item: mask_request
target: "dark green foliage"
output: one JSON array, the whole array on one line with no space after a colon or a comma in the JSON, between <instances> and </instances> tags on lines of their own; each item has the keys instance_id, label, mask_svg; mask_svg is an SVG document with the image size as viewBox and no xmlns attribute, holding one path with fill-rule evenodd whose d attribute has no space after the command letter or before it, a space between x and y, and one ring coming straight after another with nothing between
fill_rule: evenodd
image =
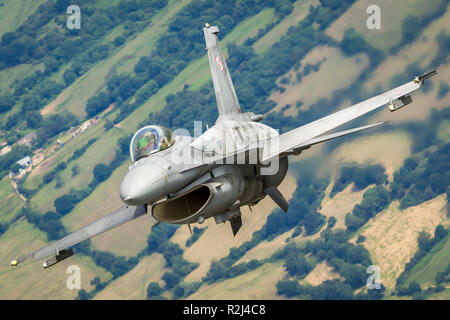
<instances>
[{"instance_id":1,"label":"dark green foliage","mask_svg":"<svg viewBox=\"0 0 450 320\"><path fill-rule=\"evenodd\" d=\"M29 128L35 129L39 127L40 126L43 119L43 118L39 111L30 111L26 113L25 119Z\"/></svg>"},{"instance_id":2,"label":"dark green foliage","mask_svg":"<svg viewBox=\"0 0 450 320\"><path fill-rule=\"evenodd\" d=\"M9 224L5 222L0 222L0 236L9 228Z\"/></svg>"},{"instance_id":3,"label":"dark green foliage","mask_svg":"<svg viewBox=\"0 0 450 320\"><path fill-rule=\"evenodd\" d=\"M94 167L93 172L94 178L99 182L101 182L107 179L111 175L112 171L110 167L102 163L100 164L98 164Z\"/></svg>"},{"instance_id":4,"label":"dark green foliage","mask_svg":"<svg viewBox=\"0 0 450 320\"><path fill-rule=\"evenodd\" d=\"M356 188L360 190L365 188L371 184L383 184L387 182L387 177L384 166L377 164L379 165L357 165L345 166L340 169L340 173L333 186L332 190L330 194L331 197L344 189L352 182L354 182Z\"/></svg>"},{"instance_id":5,"label":"dark green foliage","mask_svg":"<svg viewBox=\"0 0 450 320\"><path fill-rule=\"evenodd\" d=\"M86 290L82 289L78 292L78 300L89 300L91 297Z\"/></svg>"},{"instance_id":6,"label":"dark green foliage","mask_svg":"<svg viewBox=\"0 0 450 320\"><path fill-rule=\"evenodd\" d=\"M10 110L15 105L15 101L14 97L11 93L7 93L1 96L0 97L0 113L6 112Z\"/></svg>"},{"instance_id":7,"label":"dark green foliage","mask_svg":"<svg viewBox=\"0 0 450 320\"><path fill-rule=\"evenodd\" d=\"M446 82L441 81L439 84L438 97L440 99L441 99L446 96L450 88Z\"/></svg>"},{"instance_id":8,"label":"dark green foliage","mask_svg":"<svg viewBox=\"0 0 450 320\"><path fill-rule=\"evenodd\" d=\"M329 217L327 224L327 229L330 229L334 227L337 221L337 220L334 216L330 216L332 217Z\"/></svg>"},{"instance_id":9,"label":"dark green foliage","mask_svg":"<svg viewBox=\"0 0 450 320\"><path fill-rule=\"evenodd\" d=\"M196 291L201 285L201 282L195 282L187 283L183 282L175 287L174 292L174 298L179 299L186 297L190 295Z\"/></svg>"},{"instance_id":10,"label":"dark green foliage","mask_svg":"<svg viewBox=\"0 0 450 320\"><path fill-rule=\"evenodd\" d=\"M356 241L356 243L359 243L357 244L364 242L366 239L367 238L363 235L359 235Z\"/></svg>"},{"instance_id":11,"label":"dark green foliage","mask_svg":"<svg viewBox=\"0 0 450 320\"><path fill-rule=\"evenodd\" d=\"M63 78L66 86L68 86L70 85L76 80L77 76L73 70L69 69L70 70L66 70L63 75Z\"/></svg>"},{"instance_id":12,"label":"dark green foliage","mask_svg":"<svg viewBox=\"0 0 450 320\"><path fill-rule=\"evenodd\" d=\"M171 289L175 287L181 280L181 276L175 273L171 272L167 272L162 276L162 280L164 280L166 284L166 288L169 289Z\"/></svg>"},{"instance_id":13,"label":"dark green foliage","mask_svg":"<svg viewBox=\"0 0 450 320\"><path fill-rule=\"evenodd\" d=\"M178 227L177 225L162 223L153 228L147 240L148 248L148 253L157 252L161 252L164 245L171 237L174 234Z\"/></svg>"},{"instance_id":14,"label":"dark green foliage","mask_svg":"<svg viewBox=\"0 0 450 320\"><path fill-rule=\"evenodd\" d=\"M349 300L354 298L353 294L353 290L348 284L336 279L331 280L327 280L322 283L316 287L299 285L297 281L289 281L284 280L277 283L277 292L279 295L283 295L287 297L300 297L304 299L323 300Z\"/></svg>"},{"instance_id":15,"label":"dark green foliage","mask_svg":"<svg viewBox=\"0 0 450 320\"><path fill-rule=\"evenodd\" d=\"M413 159L407 159L401 169L394 174L394 179L391 185L393 198L401 198L400 208L404 209L408 207L417 205L423 202L431 199L445 192L450 184L450 143L437 148L435 151L428 155L428 159L424 159L424 165L417 167L418 161Z\"/></svg>"},{"instance_id":16,"label":"dark green foliage","mask_svg":"<svg viewBox=\"0 0 450 320\"><path fill-rule=\"evenodd\" d=\"M78 201L77 197L73 194L66 194L64 195L59 197L55 199L54 204L56 211L62 215L69 213L78 202Z\"/></svg>"},{"instance_id":17,"label":"dark green foliage","mask_svg":"<svg viewBox=\"0 0 450 320\"><path fill-rule=\"evenodd\" d=\"M300 286L298 282L299 281L289 280L281 280L276 284L277 292L278 295L283 295L289 298L292 297L296 296L300 291Z\"/></svg>"},{"instance_id":18,"label":"dark green foliage","mask_svg":"<svg viewBox=\"0 0 450 320\"><path fill-rule=\"evenodd\" d=\"M147 296L148 298L156 296L159 296L163 291L163 290L159 285L159 284L155 282L152 282L148 285L147 290Z\"/></svg>"},{"instance_id":19,"label":"dark green foliage","mask_svg":"<svg viewBox=\"0 0 450 320\"><path fill-rule=\"evenodd\" d=\"M89 117L91 117L97 114L107 108L111 102L110 98L106 92L101 92L96 96L94 96L88 99L86 106L86 110L85 110Z\"/></svg>"},{"instance_id":20,"label":"dark green foliage","mask_svg":"<svg viewBox=\"0 0 450 320\"><path fill-rule=\"evenodd\" d=\"M74 152L70 158L69 157L68 162L75 160L82 156L89 147L91 145L98 139L94 138L92 139L91 139L82 147L74 151Z\"/></svg>"},{"instance_id":21,"label":"dark green foliage","mask_svg":"<svg viewBox=\"0 0 450 320\"><path fill-rule=\"evenodd\" d=\"M405 266L404 270L397 279L396 286L397 291L399 295L411 295L415 292L409 291L401 285L405 282L414 266L429 252L431 251L433 247L441 241L446 241L444 240L447 236L448 232L442 225L438 225L435 230L433 239L428 233L423 231L419 233L417 240L419 249L415 254Z\"/></svg>"},{"instance_id":22,"label":"dark green foliage","mask_svg":"<svg viewBox=\"0 0 450 320\"><path fill-rule=\"evenodd\" d=\"M79 174L80 170L80 168L78 164L74 164L76 165L73 165L71 170L72 172L72 177L73 177Z\"/></svg>"},{"instance_id":23,"label":"dark green foliage","mask_svg":"<svg viewBox=\"0 0 450 320\"><path fill-rule=\"evenodd\" d=\"M195 243L206 229L207 228L200 228L194 227L193 229L193 233L190 238L186 241L186 247L188 247L192 246L193 243Z\"/></svg>"},{"instance_id":24,"label":"dark green foliage","mask_svg":"<svg viewBox=\"0 0 450 320\"><path fill-rule=\"evenodd\" d=\"M312 265L307 261L303 255L298 255L294 253L287 256L285 261L284 267L289 275L292 276L298 276L300 277L305 276L313 269L313 265Z\"/></svg>"},{"instance_id":25,"label":"dark green foliage","mask_svg":"<svg viewBox=\"0 0 450 320\"><path fill-rule=\"evenodd\" d=\"M204 280L209 282L211 283L220 279L223 278L228 269L224 262L222 261L212 260L210 268L205 277Z\"/></svg>"},{"instance_id":26,"label":"dark green foliage","mask_svg":"<svg viewBox=\"0 0 450 320\"><path fill-rule=\"evenodd\" d=\"M356 204L351 214L347 214L345 219L345 223L347 227L350 231L355 231L370 219L383 210L387 207L390 201L390 195L389 191L382 186L376 186L378 187L371 188L364 193L363 200L361 204Z\"/></svg>"},{"instance_id":27,"label":"dark green foliage","mask_svg":"<svg viewBox=\"0 0 450 320\"><path fill-rule=\"evenodd\" d=\"M125 37L124 37L120 35L115 38L114 39L114 44L116 47L120 46L125 43L126 40Z\"/></svg>"},{"instance_id":28,"label":"dark green foliage","mask_svg":"<svg viewBox=\"0 0 450 320\"><path fill-rule=\"evenodd\" d=\"M119 277L127 272L133 268L138 262L138 260L134 258L126 259L125 257L121 256L118 257L109 252L93 251L89 254L97 265L111 272L114 278Z\"/></svg>"},{"instance_id":29,"label":"dark green foliage","mask_svg":"<svg viewBox=\"0 0 450 320\"><path fill-rule=\"evenodd\" d=\"M435 283L439 285L445 283L450 282L450 263L445 270L441 272L438 272L435 278Z\"/></svg>"},{"instance_id":30,"label":"dark green foliage","mask_svg":"<svg viewBox=\"0 0 450 320\"><path fill-rule=\"evenodd\" d=\"M77 123L76 117L69 113L61 115L62 114L55 114L48 117L44 117L44 119L41 123L40 127L37 131L37 142L38 146L42 146L48 139L63 131L68 130L72 126Z\"/></svg>"},{"instance_id":31,"label":"dark green foliage","mask_svg":"<svg viewBox=\"0 0 450 320\"><path fill-rule=\"evenodd\" d=\"M42 217L37 225L38 228L43 231L47 233L48 239L49 241L58 239L64 236L66 232L65 229L60 220L61 216L60 214L53 212L49 211L51 212L48 212L44 215Z\"/></svg>"},{"instance_id":32,"label":"dark green foliage","mask_svg":"<svg viewBox=\"0 0 450 320\"><path fill-rule=\"evenodd\" d=\"M98 276L94 278L94 279L90 281L90 284L95 286L94 292L98 292L102 290L106 287L107 283L108 282L101 282L100 278Z\"/></svg>"},{"instance_id":33,"label":"dark green foliage","mask_svg":"<svg viewBox=\"0 0 450 320\"><path fill-rule=\"evenodd\" d=\"M341 49L349 56L364 52L367 50L367 45L366 43L358 33L353 29L347 29L344 34L343 41L342 39L341 45Z\"/></svg>"}]
</instances>

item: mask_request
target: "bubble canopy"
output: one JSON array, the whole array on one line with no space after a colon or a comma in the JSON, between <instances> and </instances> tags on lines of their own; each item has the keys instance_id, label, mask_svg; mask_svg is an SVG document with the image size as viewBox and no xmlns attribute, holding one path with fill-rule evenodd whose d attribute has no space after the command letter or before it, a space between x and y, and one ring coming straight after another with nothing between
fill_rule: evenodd
<instances>
[{"instance_id":1,"label":"bubble canopy","mask_svg":"<svg viewBox=\"0 0 450 320\"><path fill-rule=\"evenodd\" d=\"M149 155L166 149L171 146L174 142L173 136L171 131L164 127L151 125L153 126L147 126L140 129L135 133L131 141L130 146L130 151L131 161L134 162L140 159Z\"/></svg>"}]
</instances>

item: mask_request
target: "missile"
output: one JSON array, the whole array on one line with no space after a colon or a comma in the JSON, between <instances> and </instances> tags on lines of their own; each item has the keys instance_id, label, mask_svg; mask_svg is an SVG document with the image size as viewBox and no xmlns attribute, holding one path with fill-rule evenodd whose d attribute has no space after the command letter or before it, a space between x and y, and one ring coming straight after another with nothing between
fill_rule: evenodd
<instances>
[{"instance_id":1,"label":"missile","mask_svg":"<svg viewBox=\"0 0 450 320\"><path fill-rule=\"evenodd\" d=\"M65 249L60 251L57 255L50 258L43 262L43 268L47 268L52 266L68 258L74 254L72 249L70 247L69 249Z\"/></svg>"},{"instance_id":2,"label":"missile","mask_svg":"<svg viewBox=\"0 0 450 320\"><path fill-rule=\"evenodd\" d=\"M395 111L411 103L412 102L412 98L410 96L406 95L405 96L399 97L399 98L392 101L392 98L391 100L388 107L391 112Z\"/></svg>"}]
</instances>

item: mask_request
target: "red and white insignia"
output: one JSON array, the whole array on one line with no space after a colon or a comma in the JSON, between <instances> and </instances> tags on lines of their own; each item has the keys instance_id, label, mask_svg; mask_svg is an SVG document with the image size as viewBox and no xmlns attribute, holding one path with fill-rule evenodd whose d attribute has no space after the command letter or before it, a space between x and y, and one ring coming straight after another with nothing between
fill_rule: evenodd
<instances>
[{"instance_id":1,"label":"red and white insignia","mask_svg":"<svg viewBox=\"0 0 450 320\"><path fill-rule=\"evenodd\" d=\"M224 68L221 62L219 57L217 56L216 55L215 59L221 71L225 70L224 69Z\"/></svg>"}]
</instances>

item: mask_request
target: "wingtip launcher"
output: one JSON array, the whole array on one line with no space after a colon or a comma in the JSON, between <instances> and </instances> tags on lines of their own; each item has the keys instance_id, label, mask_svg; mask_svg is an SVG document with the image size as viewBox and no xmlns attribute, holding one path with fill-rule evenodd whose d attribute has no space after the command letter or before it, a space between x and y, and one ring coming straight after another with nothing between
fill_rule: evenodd
<instances>
[{"instance_id":1,"label":"wingtip launcher","mask_svg":"<svg viewBox=\"0 0 450 320\"><path fill-rule=\"evenodd\" d=\"M388 108L391 112L393 112L409 104L413 101L410 95L405 95L393 100L392 97L389 103ZM413 81L415 84L419 84L419 86L422 86L426 80L437 74L437 70L433 70L423 75L415 77Z\"/></svg>"}]
</instances>

